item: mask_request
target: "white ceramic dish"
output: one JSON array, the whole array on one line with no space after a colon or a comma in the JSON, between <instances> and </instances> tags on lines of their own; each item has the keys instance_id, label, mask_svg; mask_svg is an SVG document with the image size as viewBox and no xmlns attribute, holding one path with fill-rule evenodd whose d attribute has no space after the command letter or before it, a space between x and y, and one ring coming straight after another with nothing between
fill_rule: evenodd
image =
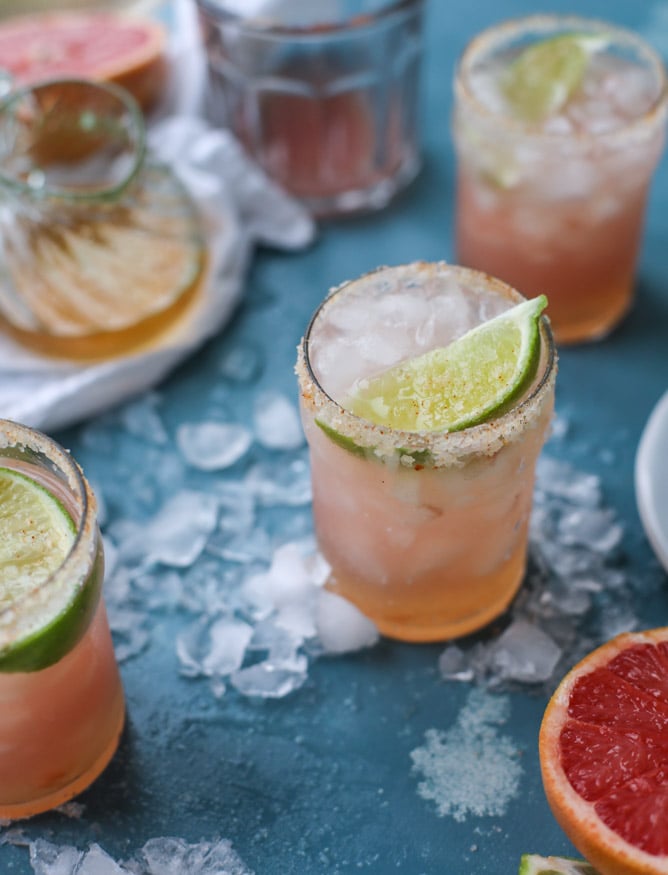
<instances>
[{"instance_id":1,"label":"white ceramic dish","mask_svg":"<svg viewBox=\"0 0 668 875\"><path fill-rule=\"evenodd\" d=\"M635 479L636 499L642 523L647 536L661 564L668 572L668 390L655 406L643 431L636 455L635 470Z\"/></svg>"}]
</instances>

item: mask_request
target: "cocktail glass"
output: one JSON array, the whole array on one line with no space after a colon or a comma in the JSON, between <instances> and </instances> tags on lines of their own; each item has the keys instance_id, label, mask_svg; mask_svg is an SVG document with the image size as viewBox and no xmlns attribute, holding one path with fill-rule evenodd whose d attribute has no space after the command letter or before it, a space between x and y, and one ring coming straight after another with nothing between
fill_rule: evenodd
<instances>
[{"instance_id":1,"label":"cocktail glass","mask_svg":"<svg viewBox=\"0 0 668 875\"><path fill-rule=\"evenodd\" d=\"M535 465L552 417L556 359L548 321L540 319L541 354L532 386L502 416L460 431L427 433L405 432L377 425L351 414L341 403L357 380L377 373L398 362L447 343L523 299L511 286L476 271L442 264L423 263L379 270L335 289L315 313L300 346L297 365L303 423L310 450L315 528L319 547L332 568L328 586L358 606L387 636L412 641L431 641L460 636L482 627L508 607L524 576Z\"/></svg>"},{"instance_id":2,"label":"cocktail glass","mask_svg":"<svg viewBox=\"0 0 668 875\"><path fill-rule=\"evenodd\" d=\"M86 788L103 771L117 748L124 721L124 698L102 596L104 562L94 496L78 465L65 450L45 435L15 423L0 419L0 468L10 468L37 483L60 501L72 518L76 532L71 550L62 563L43 584L27 592L20 600L7 603L0 588L0 818L24 818L58 806Z\"/></svg>"},{"instance_id":3,"label":"cocktail glass","mask_svg":"<svg viewBox=\"0 0 668 875\"><path fill-rule=\"evenodd\" d=\"M665 71L659 57L639 36L609 24L575 17L533 16L495 26L474 38L464 52L456 72L453 129L458 160L457 227L457 262L497 275L529 297L545 292L550 302L549 316L558 342L578 342L605 336L630 308L649 183L664 146L667 96ZM567 101L544 118L526 120L504 96L503 82L519 53L532 44L568 35L602 47L593 52L581 82Z\"/></svg>"},{"instance_id":4,"label":"cocktail glass","mask_svg":"<svg viewBox=\"0 0 668 875\"><path fill-rule=\"evenodd\" d=\"M268 174L299 199L317 216L331 216L383 207L416 176L420 165L418 112L424 0L335 0L274 4L241 4L227 0L197 0L208 65L207 113L212 120L229 127Z\"/></svg>"}]
</instances>

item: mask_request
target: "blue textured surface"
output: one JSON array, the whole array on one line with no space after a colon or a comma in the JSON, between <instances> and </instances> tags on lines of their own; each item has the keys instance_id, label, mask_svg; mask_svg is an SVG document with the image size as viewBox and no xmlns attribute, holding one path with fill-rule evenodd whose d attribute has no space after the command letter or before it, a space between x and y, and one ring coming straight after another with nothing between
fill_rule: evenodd
<instances>
[{"instance_id":1,"label":"blue textured surface","mask_svg":"<svg viewBox=\"0 0 668 875\"><path fill-rule=\"evenodd\" d=\"M130 721L118 754L105 774L79 799L86 807L81 821L50 813L21 826L27 838L39 836L84 847L95 840L118 859L129 856L152 836L176 835L192 841L228 837L248 867L260 875L363 872L414 875L512 875L523 852L574 853L551 816L542 793L536 746L545 697L519 692L511 694L511 719L503 729L522 752L521 791L501 817L469 817L461 822L437 816L434 805L418 796L409 758L429 727L449 728L470 692L466 685L445 684L435 668L442 646L409 646L388 642L351 657L315 661L305 687L285 700L256 703L234 694L215 700L206 684L181 678L173 640L181 621L171 613L151 616L151 640L146 652L122 665ZM424 83L425 170L414 186L385 213L326 226L312 249L294 256L261 251L250 270L244 302L226 330L161 386L161 415L171 435L179 421L201 418L215 391L237 420L249 422L254 397L260 389L278 389L297 399L293 370L296 346L309 316L328 288L378 265L452 257L454 171L449 133L450 85L454 62L469 36L500 18L536 11L530 0L495 0L432 2L429 8ZM635 307L623 326L602 343L561 351L557 407L572 425L558 452L580 468L602 476L606 499L625 525L624 561L637 575L661 575L641 530L633 492L633 459L641 430L652 408L668 384L668 164L664 156L651 197ZM103 482L112 470L133 471L147 456L142 441L118 434L104 457L84 445L79 428L56 436L79 458L93 482ZM262 350L263 371L254 385L220 386L220 355L243 340ZM635 0L582 0L575 4L552 0L550 9L599 16L636 28L645 25L648 8ZM646 626L668 624L668 596L661 586L635 606ZM31 873L25 848L0 845L0 871ZM143 515L151 508L134 507L131 494L110 502L108 514Z\"/></svg>"}]
</instances>

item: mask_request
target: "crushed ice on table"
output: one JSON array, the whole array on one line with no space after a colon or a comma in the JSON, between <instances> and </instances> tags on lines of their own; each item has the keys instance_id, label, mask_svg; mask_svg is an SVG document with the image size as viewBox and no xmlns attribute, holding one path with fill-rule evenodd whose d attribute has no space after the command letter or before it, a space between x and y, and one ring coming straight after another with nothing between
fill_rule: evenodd
<instances>
[{"instance_id":1,"label":"crushed ice on table","mask_svg":"<svg viewBox=\"0 0 668 875\"><path fill-rule=\"evenodd\" d=\"M248 451L252 442L252 436L249 430L237 423L203 422L199 423L186 423L179 426L176 434L178 446L187 462L192 466L204 471L215 471L230 467L240 460Z\"/></svg>"},{"instance_id":2,"label":"crushed ice on table","mask_svg":"<svg viewBox=\"0 0 668 875\"><path fill-rule=\"evenodd\" d=\"M296 450L304 444L304 436L298 412L290 400L279 392L263 392L255 399L254 422L257 439L261 445L267 448L277 450Z\"/></svg>"},{"instance_id":3,"label":"crushed ice on table","mask_svg":"<svg viewBox=\"0 0 668 875\"><path fill-rule=\"evenodd\" d=\"M519 760L520 753L511 738L500 733L498 728L507 722L510 711L510 702L507 696L490 694L479 688L473 688L459 713L455 724L445 731L433 728L426 731L424 745L413 750L410 755L413 763L412 771L422 777L417 789L420 797L435 802L438 816L451 816L457 821L464 821L468 815L479 816L503 816L511 800L517 795L523 770Z\"/></svg>"},{"instance_id":4,"label":"crushed ice on table","mask_svg":"<svg viewBox=\"0 0 668 875\"><path fill-rule=\"evenodd\" d=\"M41 838L29 843L30 861L35 875L186 875L254 875L234 850L230 841L225 839L213 842L203 842L189 844L181 838L160 837L149 840L133 858L118 862L96 843L91 844L87 850L83 851L71 846L57 845Z\"/></svg>"},{"instance_id":5,"label":"crushed ice on table","mask_svg":"<svg viewBox=\"0 0 668 875\"><path fill-rule=\"evenodd\" d=\"M227 393L240 383L248 393L262 366L262 355L252 344L241 343L227 351L220 360L221 384L204 402L206 415L186 416L166 427L161 419L168 414L154 391L83 427L81 438L84 449L114 461L106 477L95 470L96 489L105 512L106 598L119 661L139 656L151 644L151 612L168 611L181 620L174 643L182 676L209 684L215 697L235 692L264 698L284 696L304 685L312 659L372 647L379 637L376 628L354 606L322 587L329 571L313 540L310 471L296 406L281 392L257 391L250 398L251 429L234 422ZM638 624L632 608L636 583L620 563L623 529L613 510L605 504L599 477L544 454L538 464L527 578L507 614L479 634L446 644L437 663L442 679L481 684L496 690L519 685L550 687L577 658L608 637ZM552 441L562 443L571 430L567 418L555 418ZM127 440L140 449L142 465L132 464L124 451Z\"/></svg>"},{"instance_id":6,"label":"crushed ice on table","mask_svg":"<svg viewBox=\"0 0 668 875\"><path fill-rule=\"evenodd\" d=\"M624 530L612 509L605 506L599 477L576 469L567 463L543 454L538 463L533 512L531 518L528 569L524 583L506 615L491 627L495 631L448 644L440 656L438 665L441 676L446 680L482 683L493 689L523 685L551 687L575 661L603 641L620 632L637 628L638 620L632 607L635 582L619 565L619 553Z\"/></svg>"}]
</instances>

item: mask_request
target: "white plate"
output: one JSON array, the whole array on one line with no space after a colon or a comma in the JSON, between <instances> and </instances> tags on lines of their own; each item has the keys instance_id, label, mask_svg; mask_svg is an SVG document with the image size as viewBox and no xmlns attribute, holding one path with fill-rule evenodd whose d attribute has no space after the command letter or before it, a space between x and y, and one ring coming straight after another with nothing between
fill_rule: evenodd
<instances>
[{"instance_id":1,"label":"white plate","mask_svg":"<svg viewBox=\"0 0 668 875\"><path fill-rule=\"evenodd\" d=\"M635 470L635 480L636 498L642 523L647 536L657 556L664 568L668 571L668 392L666 392L654 408L643 431L636 455Z\"/></svg>"}]
</instances>

